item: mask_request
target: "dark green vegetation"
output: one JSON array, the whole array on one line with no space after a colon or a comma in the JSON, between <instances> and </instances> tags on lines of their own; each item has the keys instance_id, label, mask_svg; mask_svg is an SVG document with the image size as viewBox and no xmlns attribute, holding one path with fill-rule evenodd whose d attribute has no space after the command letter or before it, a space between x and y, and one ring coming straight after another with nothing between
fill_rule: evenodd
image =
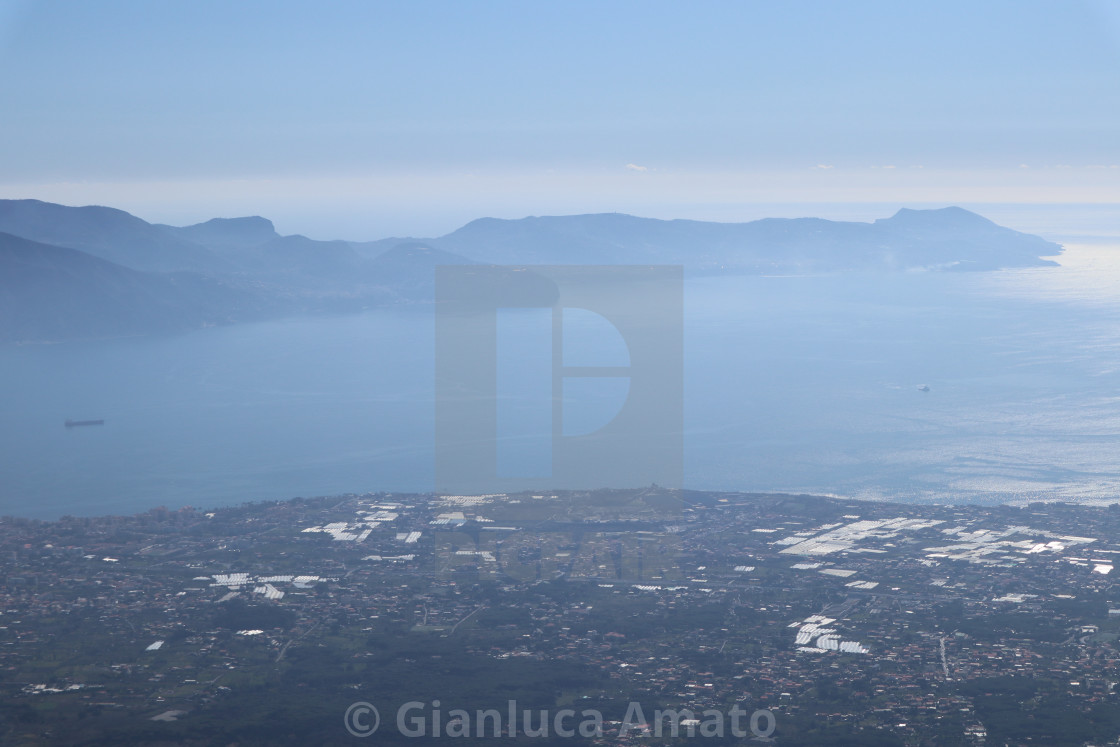
<instances>
[{"instance_id":1,"label":"dark green vegetation","mask_svg":"<svg viewBox=\"0 0 1120 747\"><path fill-rule=\"evenodd\" d=\"M506 710L561 711L602 713L601 738L516 737L518 743L740 743L729 736L645 737L623 718L635 703L651 721L656 710L772 712L779 745L1102 745L1120 736L1115 684L1120 681L1120 618L1112 575L1092 567L1119 550L1120 510L1062 506L933 508L788 496L649 490L450 499L408 495L349 496L237 507L213 512L155 510L135 517L0 521L0 669L0 741L5 744L288 745L355 743L342 720L350 704L365 700L381 709L380 745L432 741L397 732L396 709L413 700L444 729L454 729L454 711ZM858 642L866 653L831 650L816 637L830 631L837 641ZM802 542L845 545L816 552Z\"/></svg>"}]
</instances>

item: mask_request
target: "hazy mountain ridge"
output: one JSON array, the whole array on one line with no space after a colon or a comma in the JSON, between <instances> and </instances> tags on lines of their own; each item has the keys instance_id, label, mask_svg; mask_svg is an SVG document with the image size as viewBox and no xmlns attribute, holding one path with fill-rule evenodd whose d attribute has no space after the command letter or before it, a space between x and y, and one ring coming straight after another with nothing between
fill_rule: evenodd
<instances>
[{"instance_id":1,"label":"hazy mountain ridge","mask_svg":"<svg viewBox=\"0 0 1120 747\"><path fill-rule=\"evenodd\" d=\"M229 285L217 279L193 273L152 274L124 267L77 250L44 244L0 232L0 340L10 342L51 341L171 332L268 316L277 311L277 305L267 299Z\"/></svg>"},{"instance_id":2,"label":"hazy mountain ridge","mask_svg":"<svg viewBox=\"0 0 1120 747\"><path fill-rule=\"evenodd\" d=\"M689 271L761 274L944 269L978 270L1055 264L1040 258L1060 253L1061 246L1001 226L961 208L898 211L894 216L871 223L840 222L814 218L770 219L734 224L642 218L621 214L532 217L515 220L482 218L436 239L391 238L367 242L321 241L298 235L281 236L265 217L219 218L186 227L151 224L126 212L106 207L70 207L33 200L0 200L0 340L48 340L164 332L313 311L354 311L374 305L431 300L434 266L441 264L683 264Z\"/></svg>"},{"instance_id":3,"label":"hazy mountain ridge","mask_svg":"<svg viewBox=\"0 0 1120 747\"><path fill-rule=\"evenodd\" d=\"M237 218L215 218L203 223L182 227L157 224L157 227L170 234L179 236L190 241L206 245L215 250L234 250L254 247L280 237L271 221L258 216Z\"/></svg>"},{"instance_id":4,"label":"hazy mountain ridge","mask_svg":"<svg viewBox=\"0 0 1120 747\"><path fill-rule=\"evenodd\" d=\"M184 240L124 211L102 206L71 207L34 200L0 200L0 231L45 244L73 248L132 269L153 272L195 271L202 272L225 272L234 269L203 245Z\"/></svg>"},{"instance_id":5,"label":"hazy mountain ridge","mask_svg":"<svg viewBox=\"0 0 1120 747\"><path fill-rule=\"evenodd\" d=\"M420 290L427 289L430 296L432 269L436 264L470 264L473 260L453 253L433 248L431 240L407 238L389 238L366 242L312 239L301 235L281 236L269 220L258 216L231 219L216 219L186 227L159 226L165 231L200 243L236 267L238 271L260 281L319 294L333 290L348 296L367 294L410 297Z\"/></svg>"},{"instance_id":6,"label":"hazy mountain ridge","mask_svg":"<svg viewBox=\"0 0 1120 747\"><path fill-rule=\"evenodd\" d=\"M771 218L745 223L715 223L685 220L659 220L616 214L524 218L519 220L480 219L430 243L434 246L469 256L481 262L502 264L569 263L678 263L693 271L768 272L830 272L860 270L906 270L949 268L982 270L1056 264L1040 257L1059 254L1059 245L1003 227L959 207L936 210L901 210L892 217L871 223L843 222L812 218L783 219Z\"/></svg>"}]
</instances>

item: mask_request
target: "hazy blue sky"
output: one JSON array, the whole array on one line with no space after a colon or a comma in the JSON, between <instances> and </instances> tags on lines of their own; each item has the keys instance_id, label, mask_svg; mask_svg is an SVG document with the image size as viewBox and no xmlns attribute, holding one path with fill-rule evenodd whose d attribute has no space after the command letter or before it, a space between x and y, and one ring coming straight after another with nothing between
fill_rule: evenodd
<instances>
[{"instance_id":1,"label":"hazy blue sky","mask_svg":"<svg viewBox=\"0 0 1120 747\"><path fill-rule=\"evenodd\" d=\"M473 217L617 210L659 217L751 218L767 211L759 203L1120 202L1120 4L1065 2L725 2L363 2L322 4L270 2L0 2L0 197L34 197L74 204L112 204L151 220L185 223L219 215L264 214L282 230L326 238L440 234Z\"/></svg>"}]
</instances>

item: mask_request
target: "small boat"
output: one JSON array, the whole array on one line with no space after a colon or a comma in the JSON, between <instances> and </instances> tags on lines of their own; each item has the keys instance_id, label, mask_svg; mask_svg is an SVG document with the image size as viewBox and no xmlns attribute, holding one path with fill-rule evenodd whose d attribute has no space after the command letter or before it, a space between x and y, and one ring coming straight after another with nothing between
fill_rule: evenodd
<instances>
[{"instance_id":1,"label":"small boat","mask_svg":"<svg viewBox=\"0 0 1120 747\"><path fill-rule=\"evenodd\" d=\"M64 424L66 428L86 426L99 426L104 425L104 419L90 420L71 420L67 419Z\"/></svg>"},{"instance_id":2,"label":"small boat","mask_svg":"<svg viewBox=\"0 0 1120 747\"><path fill-rule=\"evenodd\" d=\"M928 385L922 384L917 387L918 391L924 392L928 392L930 391L930 387Z\"/></svg>"}]
</instances>

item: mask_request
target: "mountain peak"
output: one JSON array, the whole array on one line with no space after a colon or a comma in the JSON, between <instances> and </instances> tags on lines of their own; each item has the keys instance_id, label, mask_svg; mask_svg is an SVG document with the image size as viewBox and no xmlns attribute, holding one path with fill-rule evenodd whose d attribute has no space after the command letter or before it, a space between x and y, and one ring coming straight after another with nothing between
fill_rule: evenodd
<instances>
[{"instance_id":1,"label":"mountain peak","mask_svg":"<svg viewBox=\"0 0 1120 747\"><path fill-rule=\"evenodd\" d=\"M934 209L922 209L902 208L889 218L876 220L875 224L921 228L930 228L934 227L947 228L951 227L964 228L994 227L998 225L983 216L957 206L949 206L944 208Z\"/></svg>"},{"instance_id":2,"label":"mountain peak","mask_svg":"<svg viewBox=\"0 0 1120 747\"><path fill-rule=\"evenodd\" d=\"M236 248L245 248L257 246L280 237L272 222L260 216L231 218L215 218L205 222L181 228L168 228L183 237L199 243L223 249Z\"/></svg>"},{"instance_id":3,"label":"mountain peak","mask_svg":"<svg viewBox=\"0 0 1120 747\"><path fill-rule=\"evenodd\" d=\"M123 266L145 271L220 271L227 268L225 263L202 246L185 241L168 233L162 228L116 208L101 206L72 207L30 199L22 200L0 200L0 230L41 243L78 249Z\"/></svg>"},{"instance_id":4,"label":"mountain peak","mask_svg":"<svg viewBox=\"0 0 1120 747\"><path fill-rule=\"evenodd\" d=\"M196 228L204 226L215 228L221 228L228 231L254 231L275 233L274 224L269 220L260 216L245 216L247 217L224 218L214 218L202 223L196 224L187 228Z\"/></svg>"}]
</instances>

